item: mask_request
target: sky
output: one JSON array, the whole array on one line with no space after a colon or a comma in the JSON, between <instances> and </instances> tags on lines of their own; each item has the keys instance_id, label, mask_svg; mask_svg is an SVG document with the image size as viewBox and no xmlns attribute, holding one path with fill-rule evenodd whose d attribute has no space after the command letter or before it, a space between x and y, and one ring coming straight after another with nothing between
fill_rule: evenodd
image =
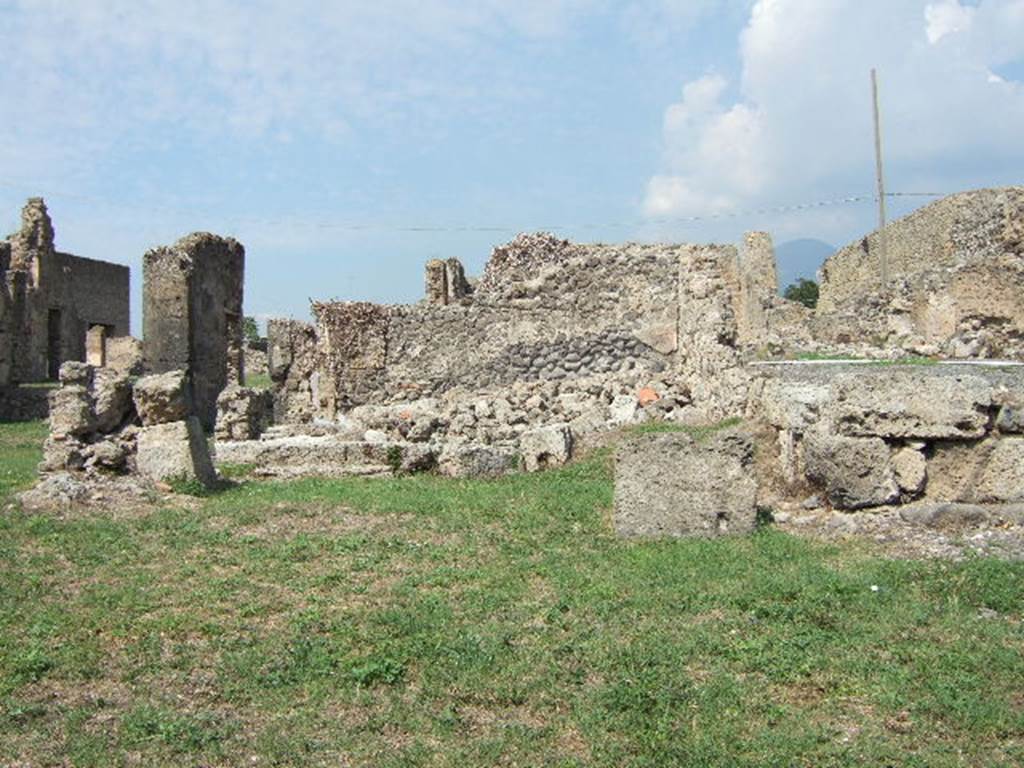
<instances>
[{"instance_id":1,"label":"sky","mask_svg":"<svg viewBox=\"0 0 1024 768\"><path fill-rule=\"evenodd\" d=\"M26 196L46 197L61 250L132 266L133 329L140 330L141 257L146 250L200 229L236 237L246 248L245 312L255 316L308 318L310 298L410 302L422 298L424 261L455 256L478 275L492 248L522 231L548 230L584 242L736 242L746 230L768 230L777 243L810 237L839 247L873 229L877 220L869 71L879 69L887 188L900 193L940 193L1021 183L1024 161L1024 0L336 0L0 0L0 102L0 231L14 231ZM890 216L904 215L929 197L890 198Z\"/></svg>"}]
</instances>

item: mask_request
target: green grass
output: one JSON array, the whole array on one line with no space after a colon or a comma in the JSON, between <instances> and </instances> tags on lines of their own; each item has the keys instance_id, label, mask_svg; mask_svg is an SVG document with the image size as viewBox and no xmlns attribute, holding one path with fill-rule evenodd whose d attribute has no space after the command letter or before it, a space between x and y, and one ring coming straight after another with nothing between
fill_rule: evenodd
<instances>
[{"instance_id":1,"label":"green grass","mask_svg":"<svg viewBox=\"0 0 1024 768\"><path fill-rule=\"evenodd\" d=\"M977 559L961 563L885 561L860 546L814 544L767 529L751 537L715 541L623 542L607 526L612 486L606 451L560 471L488 481L455 481L432 476L247 483L178 508L111 515L101 511L54 517L7 510L0 518L0 765L705 766L1010 766L1024 764L1024 564ZM4 466L33 433L3 426ZM15 470L11 484L22 485L29 475Z\"/></svg>"},{"instance_id":2,"label":"green grass","mask_svg":"<svg viewBox=\"0 0 1024 768\"><path fill-rule=\"evenodd\" d=\"M249 374L247 373L245 377L245 386L258 389L270 389L272 386L272 381L269 374Z\"/></svg>"},{"instance_id":3,"label":"green grass","mask_svg":"<svg viewBox=\"0 0 1024 768\"><path fill-rule=\"evenodd\" d=\"M13 492L29 487L33 482L37 466L42 459L41 446L49 428L47 420L16 423L0 423L0 502Z\"/></svg>"}]
</instances>

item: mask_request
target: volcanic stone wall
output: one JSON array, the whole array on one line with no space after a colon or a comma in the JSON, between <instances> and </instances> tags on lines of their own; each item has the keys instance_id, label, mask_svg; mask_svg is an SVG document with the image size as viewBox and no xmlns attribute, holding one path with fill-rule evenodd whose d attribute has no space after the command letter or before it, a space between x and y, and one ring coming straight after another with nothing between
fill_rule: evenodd
<instances>
[{"instance_id":1,"label":"volcanic stone wall","mask_svg":"<svg viewBox=\"0 0 1024 768\"><path fill-rule=\"evenodd\" d=\"M279 419L335 418L342 411L365 404L390 404L440 396L448 391L492 392L516 385L616 379L633 382L657 378L691 379L713 411L735 412L744 394L723 392L719 382L732 389L744 383L736 346L745 341L736 321L747 305L732 306L737 285L774 284L774 261L770 258L770 276L753 278L747 272L765 268L761 259L744 260L733 246L647 245L579 245L546 234L522 235L495 250L477 284L462 280L461 269L447 262L432 262L427 269L428 299L418 305L402 306L346 302L314 303L315 329L292 322L275 322L270 325L270 367L277 393L274 411ZM458 291L438 287L452 282L449 277L455 274Z\"/></svg>"},{"instance_id":2,"label":"volcanic stone wall","mask_svg":"<svg viewBox=\"0 0 1024 768\"><path fill-rule=\"evenodd\" d=\"M1014 187L961 193L939 200L886 227L888 285L882 286L880 233L876 232L838 251L819 271L820 299L810 323L813 336L822 343L862 342L879 347L896 347L920 353L962 358L989 357L1020 358L1024 353L1024 188Z\"/></svg>"}]
</instances>

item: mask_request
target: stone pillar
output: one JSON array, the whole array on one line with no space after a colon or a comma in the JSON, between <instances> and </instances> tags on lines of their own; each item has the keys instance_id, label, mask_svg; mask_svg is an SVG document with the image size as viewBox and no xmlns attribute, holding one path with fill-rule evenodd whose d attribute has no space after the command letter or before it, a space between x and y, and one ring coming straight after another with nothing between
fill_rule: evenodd
<instances>
[{"instance_id":1,"label":"stone pillar","mask_svg":"<svg viewBox=\"0 0 1024 768\"><path fill-rule=\"evenodd\" d=\"M427 262L425 269L426 300L428 304L442 306L457 302L470 294L470 286L465 277L464 267L458 259L450 258L446 260L435 259Z\"/></svg>"},{"instance_id":2,"label":"stone pillar","mask_svg":"<svg viewBox=\"0 0 1024 768\"><path fill-rule=\"evenodd\" d=\"M244 270L244 248L236 240L207 233L195 233L179 240L174 246L154 249L146 253L143 260L143 347L146 367L149 372L158 373L181 369L189 372L195 412L206 430L212 430L215 422L217 397L229 383L240 383L242 376L242 313Z\"/></svg>"}]
</instances>

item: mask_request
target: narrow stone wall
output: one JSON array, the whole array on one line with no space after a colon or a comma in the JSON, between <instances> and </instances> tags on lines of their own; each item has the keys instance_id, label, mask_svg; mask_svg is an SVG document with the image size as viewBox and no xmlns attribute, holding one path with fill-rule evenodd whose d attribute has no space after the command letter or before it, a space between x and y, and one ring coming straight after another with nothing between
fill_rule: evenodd
<instances>
[{"instance_id":1,"label":"narrow stone wall","mask_svg":"<svg viewBox=\"0 0 1024 768\"><path fill-rule=\"evenodd\" d=\"M179 369L189 371L196 414L206 429L211 430L215 423L217 397L227 385L241 383L243 372L242 308L244 271L244 249L236 240L205 233L195 233L179 240L174 246L152 249L143 258L143 350L147 370L156 373Z\"/></svg>"}]
</instances>

